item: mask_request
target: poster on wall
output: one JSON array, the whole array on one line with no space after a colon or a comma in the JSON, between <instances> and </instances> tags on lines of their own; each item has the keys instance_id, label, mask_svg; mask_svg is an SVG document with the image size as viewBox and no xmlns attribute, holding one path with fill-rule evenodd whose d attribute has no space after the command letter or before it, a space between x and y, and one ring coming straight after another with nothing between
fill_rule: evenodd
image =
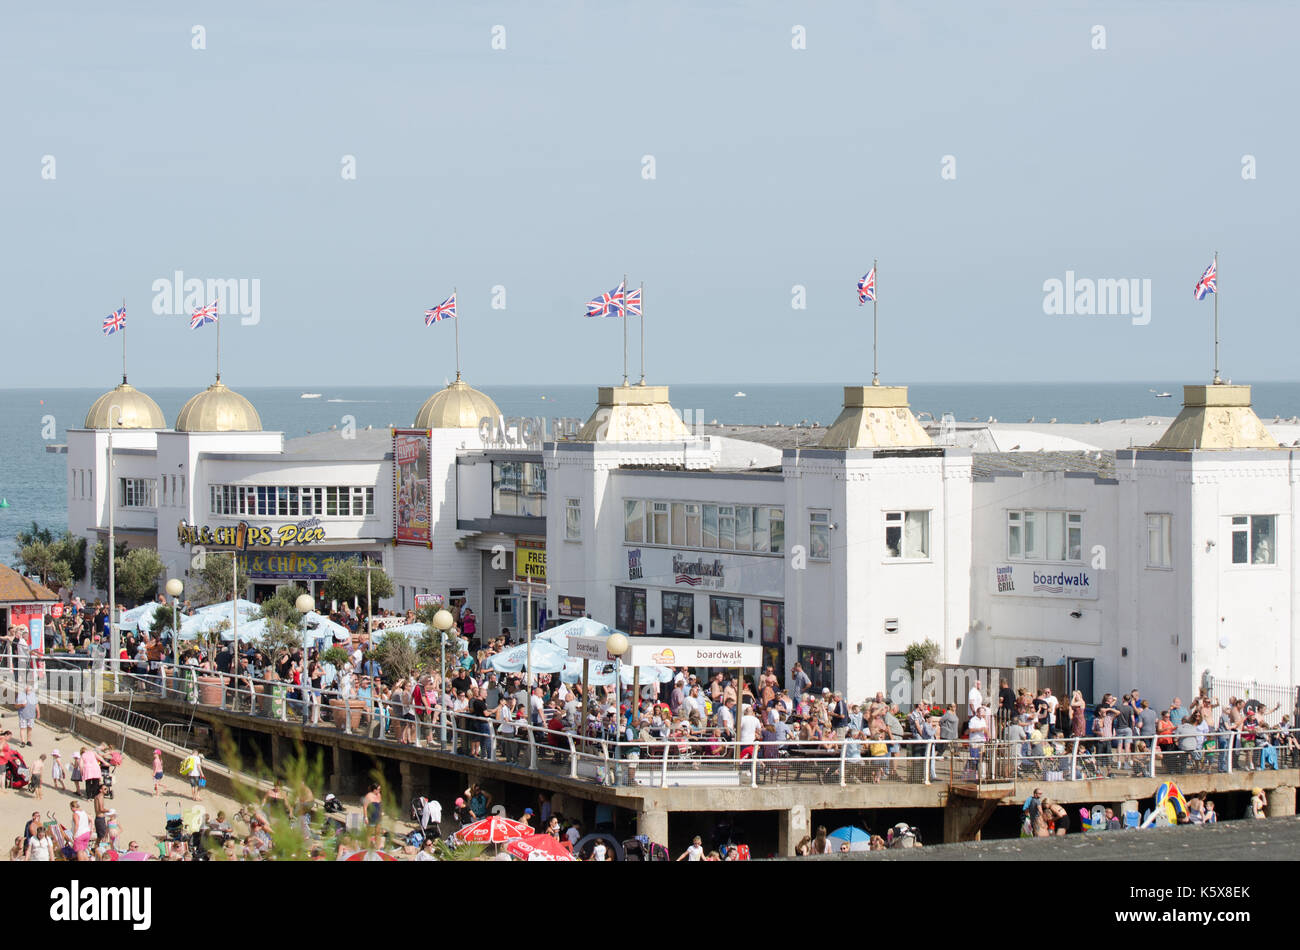
<instances>
[{"instance_id":1,"label":"poster on wall","mask_svg":"<svg viewBox=\"0 0 1300 950\"><path fill-rule=\"evenodd\" d=\"M393 429L394 486L394 536L397 544L420 545L431 548L431 506L430 430Z\"/></svg>"},{"instance_id":2,"label":"poster on wall","mask_svg":"<svg viewBox=\"0 0 1300 950\"><path fill-rule=\"evenodd\" d=\"M630 635L642 635L646 633L646 589L616 587L616 629Z\"/></svg>"}]
</instances>

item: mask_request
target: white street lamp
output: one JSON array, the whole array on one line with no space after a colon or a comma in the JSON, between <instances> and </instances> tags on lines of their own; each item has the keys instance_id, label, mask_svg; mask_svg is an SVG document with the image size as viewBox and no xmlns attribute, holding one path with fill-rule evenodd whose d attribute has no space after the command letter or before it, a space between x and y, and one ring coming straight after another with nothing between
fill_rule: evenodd
<instances>
[{"instance_id":1,"label":"white street lamp","mask_svg":"<svg viewBox=\"0 0 1300 950\"><path fill-rule=\"evenodd\" d=\"M308 714L314 697L309 697L310 683L307 665L307 654L305 620L305 615L315 609L315 600L309 593L303 593L296 598L294 605L300 615L301 633L303 640L302 650L301 689L301 698L303 699L304 725L306 724ZM344 697L345 708L344 714L350 727L350 708L347 704L347 698Z\"/></svg>"},{"instance_id":2,"label":"white street lamp","mask_svg":"<svg viewBox=\"0 0 1300 950\"><path fill-rule=\"evenodd\" d=\"M619 745L624 739L624 728L621 710L621 657L626 654L630 646L628 639L625 635L619 632L615 632L606 639L606 652L614 657L615 709L615 722L617 727L615 753L614 784L618 784L618 774L617 763L619 756Z\"/></svg>"},{"instance_id":3,"label":"white street lamp","mask_svg":"<svg viewBox=\"0 0 1300 950\"><path fill-rule=\"evenodd\" d=\"M166 594L172 598L172 606L173 620L171 632L171 637L173 649L173 667L179 667L178 603L184 588L183 582L176 578L170 578L166 583L165 588Z\"/></svg>"},{"instance_id":4,"label":"white street lamp","mask_svg":"<svg viewBox=\"0 0 1300 950\"><path fill-rule=\"evenodd\" d=\"M439 677L440 733L442 746L445 748L447 740L447 711L444 707L444 698L446 694L446 689L444 684L445 672L445 644L447 631L451 629L455 622L452 614L447 609L439 609L432 618L432 624L440 633L440 664Z\"/></svg>"}]
</instances>

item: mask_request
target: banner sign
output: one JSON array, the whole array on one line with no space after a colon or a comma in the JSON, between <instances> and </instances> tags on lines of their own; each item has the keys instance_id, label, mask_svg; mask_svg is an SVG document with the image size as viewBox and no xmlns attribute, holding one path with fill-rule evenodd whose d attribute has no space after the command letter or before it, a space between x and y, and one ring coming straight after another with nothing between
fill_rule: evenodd
<instances>
[{"instance_id":1,"label":"banner sign","mask_svg":"<svg viewBox=\"0 0 1300 950\"><path fill-rule=\"evenodd\" d=\"M606 649L606 639L598 637L568 636L567 653L569 657L582 659L604 661L612 660Z\"/></svg>"},{"instance_id":2,"label":"banner sign","mask_svg":"<svg viewBox=\"0 0 1300 950\"><path fill-rule=\"evenodd\" d=\"M635 666L700 667L734 667L753 668L762 666L762 647L757 644L739 644L722 641L684 640L679 643L643 643L633 638L626 661Z\"/></svg>"},{"instance_id":3,"label":"banner sign","mask_svg":"<svg viewBox=\"0 0 1300 950\"><path fill-rule=\"evenodd\" d=\"M992 593L1007 595L1075 600L1080 599L1096 599L1100 596L1097 587L1098 577L1096 573L1077 566L1012 563L994 566Z\"/></svg>"},{"instance_id":4,"label":"banner sign","mask_svg":"<svg viewBox=\"0 0 1300 950\"><path fill-rule=\"evenodd\" d=\"M368 556L367 552L351 551L330 551L322 552L249 553L243 560L249 577L260 579L326 579L329 572L346 563L364 564ZM369 552L369 557L378 561L378 552Z\"/></svg>"},{"instance_id":5,"label":"banner sign","mask_svg":"<svg viewBox=\"0 0 1300 950\"><path fill-rule=\"evenodd\" d=\"M431 547L431 514L430 505L431 491L430 430L393 429L394 477L394 533L396 543Z\"/></svg>"},{"instance_id":6,"label":"banner sign","mask_svg":"<svg viewBox=\"0 0 1300 950\"><path fill-rule=\"evenodd\" d=\"M628 579L653 587L682 590L704 590L782 599L785 594L785 563L782 557L674 550L655 547L626 548Z\"/></svg>"},{"instance_id":7,"label":"banner sign","mask_svg":"<svg viewBox=\"0 0 1300 950\"><path fill-rule=\"evenodd\" d=\"M210 526L190 524L183 520L178 525L177 534L180 545L228 546L242 551L249 547L284 547L289 545L318 543L326 540L326 531L317 517L276 526L270 525L251 526L244 520L235 525Z\"/></svg>"},{"instance_id":8,"label":"banner sign","mask_svg":"<svg viewBox=\"0 0 1300 950\"><path fill-rule=\"evenodd\" d=\"M419 593L415 595L414 602L417 609L433 605L442 605L444 599L443 595L436 593Z\"/></svg>"},{"instance_id":9,"label":"banner sign","mask_svg":"<svg viewBox=\"0 0 1300 950\"><path fill-rule=\"evenodd\" d=\"M541 541L517 540L515 548L515 570L517 579L536 581L544 583L546 579L546 553L545 542Z\"/></svg>"}]
</instances>

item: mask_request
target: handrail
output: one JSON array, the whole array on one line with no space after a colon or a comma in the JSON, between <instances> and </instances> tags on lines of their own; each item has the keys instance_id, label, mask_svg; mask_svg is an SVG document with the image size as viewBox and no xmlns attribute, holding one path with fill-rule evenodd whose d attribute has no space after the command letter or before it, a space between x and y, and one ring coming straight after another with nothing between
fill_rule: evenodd
<instances>
[{"instance_id":1,"label":"handrail","mask_svg":"<svg viewBox=\"0 0 1300 950\"><path fill-rule=\"evenodd\" d=\"M768 779L810 776L845 787L851 781L894 779L930 785L944 769L947 782L1007 782L1022 778L1043 781L1100 777L1101 770L1136 769L1150 779L1191 759L1229 773L1263 758L1261 746L1247 747L1242 731L1124 737L1062 737L1016 740L861 738L740 742L696 734L682 736L669 733L633 741L600 732L588 735L569 724L559 731L536 725L521 717L509 722L512 733L501 732L503 722L443 708L447 695L432 696L429 710L403 715L401 704L373 697L357 697L353 689L337 723L349 735L357 712L367 721L360 735L381 743L400 742L400 735L412 729L417 744L452 754L467 754L478 745L480 757L515 764L526 742L529 770L560 768L560 774L580 781L589 767L592 778L613 784L648 780L667 788L671 775L700 774L696 780L708 782L725 776L753 787ZM173 696L197 707L200 687L219 679L220 709L233 714L290 722L290 710L304 727L321 725L317 718L327 704L345 699L341 690L304 688L282 681L158 663L154 672L140 674L133 665L121 675L128 688ZM1300 729L1261 728L1266 735L1284 737L1277 750L1291 756ZM647 754L657 760L655 774L637 776L639 763ZM449 734L444 745L435 726L446 718ZM883 744L888 748L886 756L869 756L870 746ZM1179 743L1191 738L1195 747L1184 751ZM542 752L553 754L556 761L542 763ZM1220 740L1217 748L1204 748L1207 739ZM1148 746L1141 752L1132 751L1140 741ZM127 708L126 718L140 715Z\"/></svg>"}]
</instances>

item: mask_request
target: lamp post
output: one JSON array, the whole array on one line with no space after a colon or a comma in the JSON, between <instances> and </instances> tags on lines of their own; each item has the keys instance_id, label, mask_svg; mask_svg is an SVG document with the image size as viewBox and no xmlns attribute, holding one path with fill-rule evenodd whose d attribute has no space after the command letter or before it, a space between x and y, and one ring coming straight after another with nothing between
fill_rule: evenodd
<instances>
[{"instance_id":1,"label":"lamp post","mask_svg":"<svg viewBox=\"0 0 1300 950\"><path fill-rule=\"evenodd\" d=\"M172 598L172 605L173 621L171 631L173 662L174 669L179 666L178 604L184 588L183 582L176 578L170 578L166 583L165 588L167 595Z\"/></svg>"},{"instance_id":2,"label":"lamp post","mask_svg":"<svg viewBox=\"0 0 1300 950\"><path fill-rule=\"evenodd\" d=\"M439 681L440 731L441 743L445 749L447 738L446 709L442 707L446 691L444 683L445 673L445 642L447 631L451 629L454 624L454 617L447 609L439 609L432 618L432 624L440 633L440 658Z\"/></svg>"},{"instance_id":3,"label":"lamp post","mask_svg":"<svg viewBox=\"0 0 1300 950\"><path fill-rule=\"evenodd\" d=\"M608 637L606 641L606 649L608 654L614 656L615 712L615 719L618 732L615 747L614 784L618 784L617 762L619 758L619 746L624 736L624 728L621 710L621 657L627 653L630 645L627 637L618 631Z\"/></svg>"},{"instance_id":4,"label":"lamp post","mask_svg":"<svg viewBox=\"0 0 1300 950\"><path fill-rule=\"evenodd\" d=\"M302 652L303 665L301 670L302 690L302 697L304 701L304 724L306 724L306 713L310 708L314 697L309 697L310 683L309 672L307 668L307 655L305 617L307 613L315 609L315 600L309 593L303 593L296 598L294 605L300 616L300 631L303 639ZM346 722L350 725L350 706L346 704L348 698L344 697Z\"/></svg>"},{"instance_id":5,"label":"lamp post","mask_svg":"<svg viewBox=\"0 0 1300 950\"><path fill-rule=\"evenodd\" d=\"M119 405L111 404L108 411L108 426L107 443L108 465L107 491L108 497L108 576L110 653L113 675L113 691L117 691L118 658L120 633L116 624L115 571L115 501L116 481L114 475L113 428L115 413L120 426L123 411Z\"/></svg>"}]
</instances>

